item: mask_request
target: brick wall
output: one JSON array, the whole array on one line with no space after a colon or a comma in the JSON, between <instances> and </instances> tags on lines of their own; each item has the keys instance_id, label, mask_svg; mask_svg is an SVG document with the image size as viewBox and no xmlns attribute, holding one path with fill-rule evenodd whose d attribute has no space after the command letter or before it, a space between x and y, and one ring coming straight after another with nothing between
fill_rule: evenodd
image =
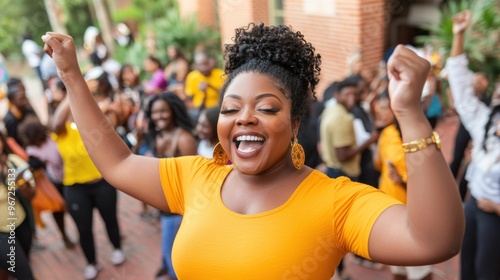
<instances>
[{"instance_id":1,"label":"brick wall","mask_svg":"<svg viewBox=\"0 0 500 280\"><path fill-rule=\"evenodd\" d=\"M347 70L346 63L347 57L360 50L363 54L362 61L363 67L376 67L383 56L385 32L385 0L284 0L284 23L292 26L294 30L299 31L304 34L306 40L312 43L316 50L322 57L322 70L317 92L320 98L325 88L332 82L344 78ZM212 7L217 7L217 12L221 34L222 44L230 43L233 36L235 28L246 26L251 22L268 24L270 15L269 6L270 0L183 0L178 2L183 15L187 11L198 11L200 21L210 17L204 14ZM215 6L212 1L218 1Z\"/></svg>"},{"instance_id":2,"label":"brick wall","mask_svg":"<svg viewBox=\"0 0 500 280\"><path fill-rule=\"evenodd\" d=\"M252 4L253 20L254 23L258 23L262 22L266 24L269 24L269 1L267 0L252 0Z\"/></svg>"},{"instance_id":3,"label":"brick wall","mask_svg":"<svg viewBox=\"0 0 500 280\"><path fill-rule=\"evenodd\" d=\"M383 57L385 48L386 26L386 18L385 1L375 0L366 0L361 7L362 39L363 63L365 67L377 67Z\"/></svg>"},{"instance_id":4,"label":"brick wall","mask_svg":"<svg viewBox=\"0 0 500 280\"><path fill-rule=\"evenodd\" d=\"M181 16L186 16L194 14L198 17L198 21L201 26L208 26L217 27L217 13L216 8L217 4L217 0L178 0L179 9Z\"/></svg>"},{"instance_id":5,"label":"brick wall","mask_svg":"<svg viewBox=\"0 0 500 280\"><path fill-rule=\"evenodd\" d=\"M345 77L347 69L346 58L358 50L363 53L363 67L376 67L382 57L384 38L384 0L329 0L334 3L321 11L323 1L310 1L319 3L319 9L304 7L311 2L304 0L289 0L284 2L285 23L302 32L307 40L311 42L322 57L322 68L320 80L316 93L321 96L325 88L334 81Z\"/></svg>"},{"instance_id":6,"label":"brick wall","mask_svg":"<svg viewBox=\"0 0 500 280\"><path fill-rule=\"evenodd\" d=\"M268 0L218 0L218 14L221 32L221 38L222 44L231 43L231 39L234 35L234 30L241 27L248 26L248 24L252 22L256 23L263 22L267 25L269 23Z\"/></svg>"},{"instance_id":7,"label":"brick wall","mask_svg":"<svg viewBox=\"0 0 500 280\"><path fill-rule=\"evenodd\" d=\"M209 26L218 28L217 23L217 0L198 0L198 5L200 8L198 12L199 20L200 24L203 26Z\"/></svg>"},{"instance_id":8,"label":"brick wall","mask_svg":"<svg viewBox=\"0 0 500 280\"><path fill-rule=\"evenodd\" d=\"M198 0L180 0L182 1L178 1L180 15L184 17L193 14L197 14L200 8L198 4Z\"/></svg>"}]
</instances>

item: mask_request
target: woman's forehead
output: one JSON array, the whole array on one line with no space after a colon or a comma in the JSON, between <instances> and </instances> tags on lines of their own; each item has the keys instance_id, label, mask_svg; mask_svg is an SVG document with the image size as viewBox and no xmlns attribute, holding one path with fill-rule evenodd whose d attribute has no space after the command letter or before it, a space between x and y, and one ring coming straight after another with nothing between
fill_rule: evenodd
<instances>
[{"instance_id":1,"label":"woman's forehead","mask_svg":"<svg viewBox=\"0 0 500 280\"><path fill-rule=\"evenodd\" d=\"M283 94L286 98L290 98L291 96L284 83L275 77L269 74L256 71L245 71L237 74L228 86L228 91L227 89L226 94L232 92L241 92L254 93L245 89L253 89L257 88L264 89L272 89L273 93L276 89Z\"/></svg>"}]
</instances>

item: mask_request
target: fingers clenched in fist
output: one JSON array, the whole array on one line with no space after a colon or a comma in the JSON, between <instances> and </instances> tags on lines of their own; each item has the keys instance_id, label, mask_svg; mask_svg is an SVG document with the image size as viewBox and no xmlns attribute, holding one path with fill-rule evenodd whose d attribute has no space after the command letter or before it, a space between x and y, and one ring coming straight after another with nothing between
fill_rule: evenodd
<instances>
[{"instance_id":1,"label":"fingers clenched in fist","mask_svg":"<svg viewBox=\"0 0 500 280\"><path fill-rule=\"evenodd\" d=\"M55 63L59 73L60 77L62 78L71 71L74 70L80 72L77 59L76 54L74 43L72 37L67 35L52 32L48 32L42 36L42 40L45 44L43 49L45 53L52 57Z\"/></svg>"},{"instance_id":2,"label":"fingers clenched in fist","mask_svg":"<svg viewBox=\"0 0 500 280\"><path fill-rule=\"evenodd\" d=\"M397 116L403 114L414 113L421 111L420 101L423 87L430 69L430 65L428 61L421 57L411 50L399 44L395 49L388 62L387 67L390 82L389 83L389 93L391 100L391 108Z\"/></svg>"},{"instance_id":3,"label":"fingers clenched in fist","mask_svg":"<svg viewBox=\"0 0 500 280\"><path fill-rule=\"evenodd\" d=\"M471 11L469 10L465 10L453 16L453 29L452 29L454 34L459 34L465 32L465 31L468 27L470 25L472 16L471 15Z\"/></svg>"}]
</instances>

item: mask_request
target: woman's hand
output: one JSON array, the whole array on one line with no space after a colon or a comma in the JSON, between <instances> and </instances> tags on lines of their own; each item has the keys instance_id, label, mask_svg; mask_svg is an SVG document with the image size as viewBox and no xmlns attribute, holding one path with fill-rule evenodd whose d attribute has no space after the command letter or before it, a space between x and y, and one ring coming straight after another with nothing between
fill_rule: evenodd
<instances>
[{"instance_id":1,"label":"woman's hand","mask_svg":"<svg viewBox=\"0 0 500 280\"><path fill-rule=\"evenodd\" d=\"M73 38L71 36L52 32L48 32L42 36L42 41L45 43L44 48L44 52L53 58L57 68L60 77L64 82L66 75L75 71L79 74L81 74L78 64Z\"/></svg>"},{"instance_id":2,"label":"woman's hand","mask_svg":"<svg viewBox=\"0 0 500 280\"><path fill-rule=\"evenodd\" d=\"M396 117L423 113L420 103L421 96L423 87L430 69L430 65L428 61L420 57L413 51L399 44L394 51L388 62L389 88L389 93L391 101L391 107Z\"/></svg>"},{"instance_id":3,"label":"woman's hand","mask_svg":"<svg viewBox=\"0 0 500 280\"><path fill-rule=\"evenodd\" d=\"M452 21L453 19L453 34L463 34L470 24L471 20L471 11L469 10L465 10L453 16Z\"/></svg>"},{"instance_id":4,"label":"woman's hand","mask_svg":"<svg viewBox=\"0 0 500 280\"><path fill-rule=\"evenodd\" d=\"M500 204L497 204L488 199L479 199L481 200L477 200L477 204L480 209L486 212L493 213L495 213L500 216Z\"/></svg>"}]
</instances>

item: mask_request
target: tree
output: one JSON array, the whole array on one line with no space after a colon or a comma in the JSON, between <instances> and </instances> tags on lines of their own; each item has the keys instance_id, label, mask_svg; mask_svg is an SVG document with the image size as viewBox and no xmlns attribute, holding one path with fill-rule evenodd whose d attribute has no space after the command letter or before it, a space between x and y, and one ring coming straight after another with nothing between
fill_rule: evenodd
<instances>
[{"instance_id":1,"label":"tree","mask_svg":"<svg viewBox=\"0 0 500 280\"><path fill-rule=\"evenodd\" d=\"M96 12L96 16L99 23L100 30L104 41L107 47L108 52L113 55L114 49L113 26L110 16L108 7L104 0L93 0L94 7Z\"/></svg>"},{"instance_id":2,"label":"tree","mask_svg":"<svg viewBox=\"0 0 500 280\"><path fill-rule=\"evenodd\" d=\"M88 26L94 25L93 20L90 9L89 4L86 0L59 0L63 12L65 16L63 24L67 29L67 33L71 35L74 39L77 46L83 46L83 40L85 31Z\"/></svg>"},{"instance_id":3,"label":"tree","mask_svg":"<svg viewBox=\"0 0 500 280\"><path fill-rule=\"evenodd\" d=\"M18 1L0 0L0 52L6 55L17 53L20 53L20 46L22 42L21 35L29 31L33 36L36 42L40 44L42 43L40 37L51 29L50 25L43 1L17 0Z\"/></svg>"},{"instance_id":4,"label":"tree","mask_svg":"<svg viewBox=\"0 0 500 280\"><path fill-rule=\"evenodd\" d=\"M171 9L163 13L163 17L159 18L144 26L145 28L143 34L153 33L155 38L155 54L162 62L167 62L167 46L174 45L180 47L188 60L192 61L193 52L197 46L203 46L208 53L214 56L220 61L221 59L220 36L219 32L207 27L200 27L196 17L192 16L181 18L178 9ZM119 48L117 54L116 59L123 63L129 63L137 67L141 67L148 51L144 44L146 40L143 37L142 40L138 40L131 46L127 48Z\"/></svg>"},{"instance_id":5,"label":"tree","mask_svg":"<svg viewBox=\"0 0 500 280\"><path fill-rule=\"evenodd\" d=\"M436 27L427 27L431 34L428 36L421 36L417 38L418 42L431 44L437 49L442 49L447 58L450 49L453 37L452 26L453 26L452 17L459 12L468 9L472 11L472 25L466 34L465 49L470 61L470 66L473 71L481 71L486 73L492 82L500 75L500 2L497 0L462 0L458 1L450 1L447 6L442 10L441 24Z\"/></svg>"},{"instance_id":6,"label":"tree","mask_svg":"<svg viewBox=\"0 0 500 280\"><path fill-rule=\"evenodd\" d=\"M65 33L66 35L67 31L66 27L64 24L64 15L61 7L57 1L58 0L44 0L45 7L47 12L51 27L52 27L51 30L55 32L61 33Z\"/></svg>"}]
</instances>

